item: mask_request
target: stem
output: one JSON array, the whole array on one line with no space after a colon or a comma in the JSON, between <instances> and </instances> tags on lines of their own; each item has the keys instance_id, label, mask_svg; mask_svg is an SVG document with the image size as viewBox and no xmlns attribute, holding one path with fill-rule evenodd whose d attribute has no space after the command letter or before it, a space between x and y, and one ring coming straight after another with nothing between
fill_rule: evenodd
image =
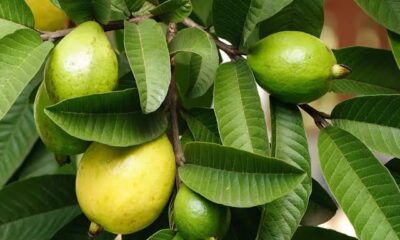
<instances>
[{"instance_id":1,"label":"stem","mask_svg":"<svg viewBox=\"0 0 400 240\"><path fill-rule=\"evenodd\" d=\"M330 118L330 115L327 114L319 111L307 104L302 104L298 106L309 114L314 120L315 123L319 129L321 129L330 126L330 123L325 120Z\"/></svg>"},{"instance_id":2,"label":"stem","mask_svg":"<svg viewBox=\"0 0 400 240\"><path fill-rule=\"evenodd\" d=\"M70 28L66 29L60 30L53 32L41 32L41 39L44 41L53 41L62 38L72 31L75 28ZM124 25L124 20L119 20L121 21L114 21L102 26L105 32L106 31L111 31L116 30L123 29ZM153 16L149 15L143 15L145 16L134 17L129 19L128 22L135 23L137 23L145 19L151 18Z\"/></svg>"},{"instance_id":3,"label":"stem","mask_svg":"<svg viewBox=\"0 0 400 240\"><path fill-rule=\"evenodd\" d=\"M206 30L206 28L198 24L191 19L189 18L185 18L182 23L183 24L188 27L192 27L200 29L205 31L209 37L211 37L215 42L219 49L223 50L231 59L235 59L244 54L245 53L241 52L232 46L225 43L221 41L216 37Z\"/></svg>"},{"instance_id":4,"label":"stem","mask_svg":"<svg viewBox=\"0 0 400 240\"><path fill-rule=\"evenodd\" d=\"M178 119L178 96L176 84L176 73L174 59L171 57L172 75L171 82L169 88L168 94L167 96L171 117L172 137L171 135L175 156L176 166L182 166L184 163L184 156L180 142L180 137ZM167 37L168 43L172 40L177 32L175 23L170 23L168 26ZM179 177L177 177L177 181L179 181Z\"/></svg>"}]
</instances>

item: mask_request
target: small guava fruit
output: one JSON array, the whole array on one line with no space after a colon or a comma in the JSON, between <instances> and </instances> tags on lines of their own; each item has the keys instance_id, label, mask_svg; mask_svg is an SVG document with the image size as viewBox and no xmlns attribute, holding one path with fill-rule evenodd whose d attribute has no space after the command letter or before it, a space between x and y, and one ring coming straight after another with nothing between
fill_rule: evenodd
<instances>
[{"instance_id":1,"label":"small guava fruit","mask_svg":"<svg viewBox=\"0 0 400 240\"><path fill-rule=\"evenodd\" d=\"M331 50L319 39L307 33L296 31L282 31L268 36L261 40L251 47L248 56L248 62L254 74L259 85L275 97L282 101L290 103L306 103L317 99L326 93L330 87L330 83L332 79L342 77L349 73L349 69L342 65L337 64L336 58Z\"/></svg>"},{"instance_id":2,"label":"small guava fruit","mask_svg":"<svg viewBox=\"0 0 400 240\"><path fill-rule=\"evenodd\" d=\"M45 78L46 86L50 99L55 102L70 98L111 91L117 87L118 79L118 65L116 55L101 26L97 22L90 21L81 24L59 42L57 46L54 48L45 70Z\"/></svg>"},{"instance_id":3,"label":"small guava fruit","mask_svg":"<svg viewBox=\"0 0 400 240\"><path fill-rule=\"evenodd\" d=\"M53 104L50 100L46 91L44 83L42 83L38 89L33 106L35 123L39 135L46 147L57 154L64 155L73 155L81 153L86 150L90 143L74 137L70 135L63 130L59 127L45 114L44 109L49 106Z\"/></svg>"},{"instance_id":4,"label":"small guava fruit","mask_svg":"<svg viewBox=\"0 0 400 240\"><path fill-rule=\"evenodd\" d=\"M186 185L181 185L175 198L174 205L173 217L179 233L185 240L207 240L222 239L228 230L230 225L231 216L229 208L212 202L199 195L191 190Z\"/></svg>"},{"instance_id":5,"label":"small guava fruit","mask_svg":"<svg viewBox=\"0 0 400 240\"><path fill-rule=\"evenodd\" d=\"M139 146L123 147L113 147L98 143L92 143L84 154L79 164L76 181L76 194L81 209L90 220L110 232L118 234L126 234L136 232L148 226L158 218L169 199L175 182L175 163L173 149L167 137L163 135L157 139Z\"/></svg>"},{"instance_id":6,"label":"small guava fruit","mask_svg":"<svg viewBox=\"0 0 400 240\"><path fill-rule=\"evenodd\" d=\"M66 27L68 20L67 16L64 11L56 6L49 0L25 0L25 1L31 10L33 14L35 22L35 28L42 31L54 31L62 29Z\"/></svg>"}]
</instances>

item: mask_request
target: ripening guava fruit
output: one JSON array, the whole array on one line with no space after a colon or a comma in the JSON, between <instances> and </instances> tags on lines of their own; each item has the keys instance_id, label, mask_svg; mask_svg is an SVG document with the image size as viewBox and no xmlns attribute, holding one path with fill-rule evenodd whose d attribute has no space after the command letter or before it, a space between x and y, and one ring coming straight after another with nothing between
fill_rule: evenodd
<instances>
[{"instance_id":1,"label":"ripening guava fruit","mask_svg":"<svg viewBox=\"0 0 400 240\"><path fill-rule=\"evenodd\" d=\"M282 31L268 36L261 40L251 47L248 56L248 62L254 74L259 85L275 97L282 101L290 103L306 103L317 99L325 94L330 88L330 83L332 79L345 76L350 71L347 67L338 64L332 51L319 39L307 33L296 31Z\"/></svg>"},{"instance_id":2,"label":"ripening guava fruit","mask_svg":"<svg viewBox=\"0 0 400 240\"><path fill-rule=\"evenodd\" d=\"M35 28L42 31L54 31L62 29L66 27L68 20L67 16L64 11L56 6L49 0L25 0L25 1L31 10L33 14L35 22Z\"/></svg>"},{"instance_id":3,"label":"ripening guava fruit","mask_svg":"<svg viewBox=\"0 0 400 240\"><path fill-rule=\"evenodd\" d=\"M175 163L173 149L167 137L163 135L157 139L139 146L123 147L114 147L94 142L83 155L78 168L76 182L76 192L79 204L83 212L92 222L113 233L120 234L126 234L136 232L148 226L157 219L168 202L175 182Z\"/></svg>"},{"instance_id":4,"label":"ripening guava fruit","mask_svg":"<svg viewBox=\"0 0 400 240\"><path fill-rule=\"evenodd\" d=\"M118 65L116 55L101 26L97 22L90 21L81 24L60 41L53 51L46 67L45 76L45 80L46 86L50 99L55 102L70 98L111 91L117 87L118 79Z\"/></svg>"}]
</instances>

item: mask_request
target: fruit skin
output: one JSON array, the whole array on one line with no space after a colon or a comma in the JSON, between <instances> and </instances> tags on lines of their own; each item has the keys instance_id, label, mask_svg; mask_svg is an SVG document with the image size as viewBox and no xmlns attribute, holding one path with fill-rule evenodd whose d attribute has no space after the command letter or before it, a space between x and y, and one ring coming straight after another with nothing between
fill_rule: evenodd
<instances>
[{"instance_id":1,"label":"fruit skin","mask_svg":"<svg viewBox=\"0 0 400 240\"><path fill-rule=\"evenodd\" d=\"M39 88L36 95L34 103L34 114L35 124L40 137L43 142L49 149L57 154L73 155L81 153L86 150L90 143L74 137L70 135L64 131L59 127L45 114L44 109L45 108L53 104L50 100L46 91L45 85L42 83Z\"/></svg>"},{"instance_id":2,"label":"fruit skin","mask_svg":"<svg viewBox=\"0 0 400 240\"><path fill-rule=\"evenodd\" d=\"M68 19L64 11L59 8L53 4L50 0L25 0L25 1L31 10L33 14L35 21L35 28L42 31L54 31L62 29L66 27Z\"/></svg>"},{"instance_id":3,"label":"fruit skin","mask_svg":"<svg viewBox=\"0 0 400 240\"><path fill-rule=\"evenodd\" d=\"M53 50L51 57L46 67L45 81L47 90L51 100L55 102L70 98L99 93L109 92L117 87L118 79L118 65L116 56L101 26L97 22L90 21L81 24L65 37L59 43Z\"/></svg>"},{"instance_id":4,"label":"fruit skin","mask_svg":"<svg viewBox=\"0 0 400 240\"><path fill-rule=\"evenodd\" d=\"M175 199L174 206L174 211L173 215L175 223L180 234L185 240L203 240L220 239L224 237L229 228L231 217L230 210L229 208L212 202L194 192L184 185L181 185Z\"/></svg>"},{"instance_id":5,"label":"fruit skin","mask_svg":"<svg viewBox=\"0 0 400 240\"><path fill-rule=\"evenodd\" d=\"M319 39L303 32L293 31L283 31L268 36L255 44L250 50L248 57L248 62L254 73L259 85L281 101L292 103L305 103L310 102L324 95L329 89L330 81L333 77L332 69L336 62L336 58L330 49Z\"/></svg>"},{"instance_id":6,"label":"fruit skin","mask_svg":"<svg viewBox=\"0 0 400 240\"><path fill-rule=\"evenodd\" d=\"M142 145L124 148L107 146L99 143L93 143L84 154L78 169L76 181L76 191L79 204L82 210L88 218L110 232L118 234L126 234L136 232L146 227L156 220L169 200L175 180L175 162L172 147L167 137L163 135L157 139Z\"/></svg>"}]
</instances>

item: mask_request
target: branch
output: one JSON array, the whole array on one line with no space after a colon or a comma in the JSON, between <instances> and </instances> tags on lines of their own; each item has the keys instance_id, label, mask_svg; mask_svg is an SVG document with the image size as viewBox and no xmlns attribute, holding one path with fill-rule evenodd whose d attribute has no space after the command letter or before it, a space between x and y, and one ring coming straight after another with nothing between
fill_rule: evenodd
<instances>
[{"instance_id":1,"label":"branch","mask_svg":"<svg viewBox=\"0 0 400 240\"><path fill-rule=\"evenodd\" d=\"M330 126L330 123L325 120L330 118L330 115L327 114L319 111L307 104L302 104L298 106L309 114L314 120L314 121L318 128L322 129L323 128Z\"/></svg>"},{"instance_id":2,"label":"branch","mask_svg":"<svg viewBox=\"0 0 400 240\"><path fill-rule=\"evenodd\" d=\"M241 56L242 55L244 55L244 53L238 50L232 46L225 43L221 41L216 37L213 35L202 26L198 24L191 19L189 18L185 18L183 22L181 23L188 27L192 27L200 29L205 31L209 37L211 37L215 42L219 49L223 50L231 59L235 59Z\"/></svg>"},{"instance_id":3,"label":"branch","mask_svg":"<svg viewBox=\"0 0 400 240\"><path fill-rule=\"evenodd\" d=\"M70 28L66 29L60 30L53 32L41 32L41 39L44 41L53 41L62 38L72 31L75 28ZM113 21L106 25L102 25L104 31L111 31L116 30L123 29L124 25L124 20L119 20L121 21ZM134 17L128 20L129 22L133 23L137 23L145 19L151 18L153 16L151 15L143 15L145 16Z\"/></svg>"},{"instance_id":4,"label":"branch","mask_svg":"<svg viewBox=\"0 0 400 240\"><path fill-rule=\"evenodd\" d=\"M174 150L175 155L175 159L177 166L182 166L185 160L182 148L180 142L180 137L178 121L178 95L176 85L176 71L174 61L175 60L171 59L172 72L172 76L167 98L168 98L168 102L171 116L172 134L172 142ZM172 40L176 33L176 24L172 23L168 24L167 39L169 43Z\"/></svg>"}]
</instances>

